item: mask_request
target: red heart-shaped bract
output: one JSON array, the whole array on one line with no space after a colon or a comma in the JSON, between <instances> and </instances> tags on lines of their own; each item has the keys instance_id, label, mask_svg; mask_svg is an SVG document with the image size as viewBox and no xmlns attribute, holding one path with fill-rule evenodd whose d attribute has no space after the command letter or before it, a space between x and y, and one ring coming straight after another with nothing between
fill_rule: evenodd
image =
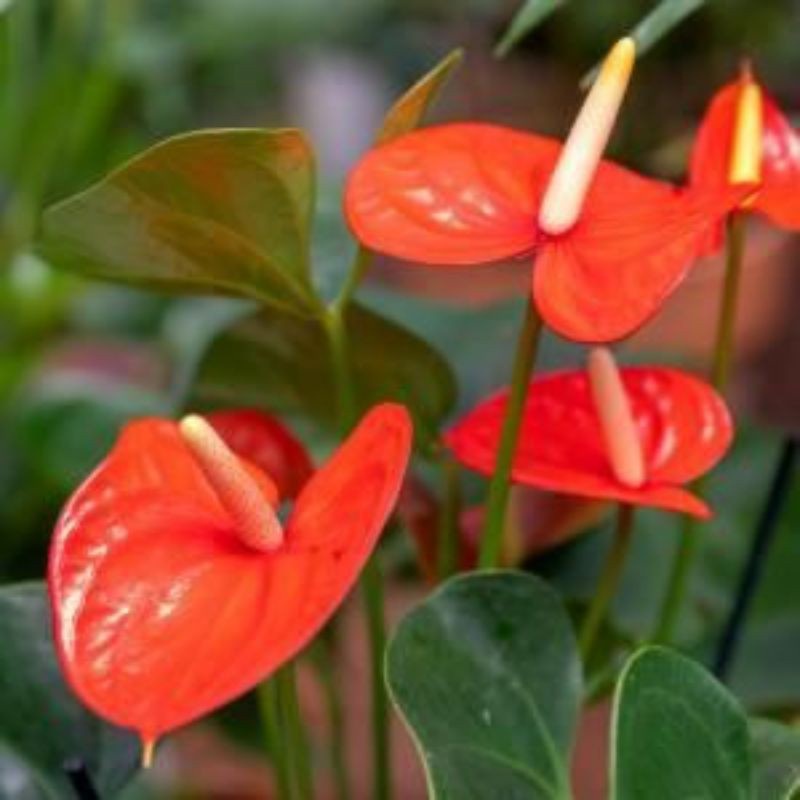
<instances>
[{"instance_id":1,"label":"red heart-shaped bract","mask_svg":"<svg viewBox=\"0 0 800 800\"><path fill-rule=\"evenodd\" d=\"M389 404L374 408L339 449L302 489L286 525L284 544L272 553L255 552L241 544L227 515L171 420L147 419L129 424L109 456L71 497L61 515L52 542L48 576L57 649L64 670L76 693L98 714L120 725L136 729L147 742L220 706L260 682L304 647L340 604L367 559L396 500L410 453L412 430L406 409Z\"/></svg>"},{"instance_id":2,"label":"red heart-shaped bract","mask_svg":"<svg viewBox=\"0 0 800 800\"><path fill-rule=\"evenodd\" d=\"M750 192L749 188L714 187L697 192L678 191L670 185L647 179L605 160L599 165L577 225L557 238L544 235L537 227L539 206L562 146L555 140L491 125L460 123L423 129L403 136L368 153L351 173L345 193L345 213L354 235L369 248L407 260L430 264L477 264L539 252L533 295L543 318L554 330L571 339L599 342L622 338L644 324L683 277L708 229Z\"/></svg>"},{"instance_id":3,"label":"red heart-shaped bract","mask_svg":"<svg viewBox=\"0 0 800 800\"><path fill-rule=\"evenodd\" d=\"M760 85L762 96L763 118L763 140L760 189L748 203L747 208L763 213L779 226L794 230L800 229L800 134L793 128L776 103ZM739 97L744 81L738 80L727 84L714 95L707 109L695 138L690 160L690 184L695 187L721 187L728 184L730 161ZM722 242L721 230L717 227L715 236L708 240L703 252L715 252Z\"/></svg>"},{"instance_id":4,"label":"red heart-shaped bract","mask_svg":"<svg viewBox=\"0 0 800 800\"><path fill-rule=\"evenodd\" d=\"M256 409L231 409L204 414L207 420L232 450L264 471L276 485L281 499L294 499L313 473L313 465L305 448L284 425L272 417Z\"/></svg>"},{"instance_id":5,"label":"red heart-shaped bract","mask_svg":"<svg viewBox=\"0 0 800 800\"><path fill-rule=\"evenodd\" d=\"M723 399L705 383L680 371L653 367L630 367L619 370L641 440L647 475L646 483L636 490L619 483L611 469L586 371L558 372L535 379L530 385L525 405L522 427L512 469L513 481L559 492L681 511L700 517L710 517L710 510L701 500L679 486L708 471L721 458L732 440L732 423ZM497 445L507 405L507 392L501 392L473 409L446 434L446 442L464 465L488 475L493 471L497 453Z\"/></svg>"}]
</instances>

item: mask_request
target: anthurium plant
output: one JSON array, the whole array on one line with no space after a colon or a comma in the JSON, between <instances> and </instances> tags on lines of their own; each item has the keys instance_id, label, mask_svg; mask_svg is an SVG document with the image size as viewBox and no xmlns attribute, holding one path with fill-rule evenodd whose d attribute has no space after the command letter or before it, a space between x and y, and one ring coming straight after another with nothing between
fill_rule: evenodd
<instances>
[{"instance_id":1,"label":"anthurium plant","mask_svg":"<svg viewBox=\"0 0 800 800\"><path fill-rule=\"evenodd\" d=\"M800 137L747 64L710 102L694 142L685 182L674 185L625 167L605 157L650 28L611 44L563 140L478 119L427 125L425 115L462 59L459 50L447 56L399 98L344 182L340 214L352 237L353 259L332 292L322 286L313 241L317 180L313 143L297 128L188 131L159 142L44 211L36 245L40 257L68 273L170 295L221 295L241 301L208 340L171 406L126 420L109 450L71 490L53 527L45 581L0 587L0 795L11 798L122 798L127 782L147 769L157 774L179 732L241 698L257 711L272 794L280 800L412 797L396 779L394 716L413 740L431 799L583 799L581 753L589 749L602 796L617 800L785 800L800 796L800 733L779 704L752 710L716 666L714 642L689 647L682 631L698 547L716 510L713 474L737 438L728 389L746 229L754 214L790 231L800 227ZM450 353L385 310L365 286L377 256L393 259L396 270L431 269L465 282L494 262L511 261L527 282L517 340L510 376L489 396L465 397ZM702 257L725 249L727 261L712 359L693 371L664 360L630 365L622 343L653 318ZM646 583L652 565L636 555L640 519L653 512L682 530L664 533L667 579L645 630L630 631L615 615L627 575ZM725 641L725 664L734 656L767 537L749 561ZM590 539L597 541L576 597L552 562ZM568 368L537 365L542 339L552 334L581 347L581 360ZM355 615L365 643L365 681L346 680L347 614ZM396 625L387 618L387 600L400 580L414 584L418 602ZM773 521L791 482L791 465L772 487L752 474L750 490L765 494ZM366 747L358 754L359 794L345 751L346 729L367 726ZM308 713L310 685L325 696L325 726ZM529 8L500 45L507 50L537 15ZM601 735L585 734L592 715L602 718ZM481 337L466 319L457 336Z\"/></svg>"}]
</instances>

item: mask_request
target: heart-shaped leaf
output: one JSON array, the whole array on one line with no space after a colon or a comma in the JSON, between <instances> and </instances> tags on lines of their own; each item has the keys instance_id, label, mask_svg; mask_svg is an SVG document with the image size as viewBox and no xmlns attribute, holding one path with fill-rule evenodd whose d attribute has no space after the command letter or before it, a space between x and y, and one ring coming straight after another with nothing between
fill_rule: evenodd
<instances>
[{"instance_id":1,"label":"heart-shaped leaf","mask_svg":"<svg viewBox=\"0 0 800 800\"><path fill-rule=\"evenodd\" d=\"M195 389L196 400L202 404L235 405L257 405L280 415L291 415L308 418L328 429L336 429L336 395L328 341L324 325L319 319L270 312L252 315L231 327L214 341L200 366ZM378 402L389 400L401 403L411 412L419 442L424 444L433 440L443 419L453 405L456 391L454 378L447 363L439 353L414 334L354 302L347 309L345 319L350 347L350 359L360 413Z\"/></svg>"},{"instance_id":2,"label":"heart-shaped leaf","mask_svg":"<svg viewBox=\"0 0 800 800\"><path fill-rule=\"evenodd\" d=\"M765 719L752 719L750 723L753 761L755 773L755 800L796 800L800 795L800 730Z\"/></svg>"},{"instance_id":3,"label":"heart-shaped leaf","mask_svg":"<svg viewBox=\"0 0 800 800\"><path fill-rule=\"evenodd\" d=\"M301 132L294 130L233 129L200 131L169 138L140 154L85 191L48 209L44 216L42 250L55 265L94 277L144 286L163 291L244 295L271 305L306 313L317 307L309 276L309 229L314 200L313 152Z\"/></svg>"},{"instance_id":4,"label":"heart-shaped leaf","mask_svg":"<svg viewBox=\"0 0 800 800\"><path fill-rule=\"evenodd\" d=\"M62 770L65 759L76 758L83 760L100 794L110 797L124 785L135 771L140 747L135 737L100 720L79 704L63 681L52 642L45 586L39 582L7 586L0 590L0 718L0 796L57 800L72 797L72 790Z\"/></svg>"},{"instance_id":5,"label":"heart-shaped leaf","mask_svg":"<svg viewBox=\"0 0 800 800\"><path fill-rule=\"evenodd\" d=\"M460 63L464 55L460 48L452 51L403 94L393 105L387 113L376 137L376 143L381 144L387 142L416 128L422 120L431 104L436 98L453 71Z\"/></svg>"},{"instance_id":6,"label":"heart-shaped leaf","mask_svg":"<svg viewBox=\"0 0 800 800\"><path fill-rule=\"evenodd\" d=\"M415 738L427 768L431 798L460 800L467 798L569 798L567 760L579 706L581 686L580 667L573 633L566 613L556 594L535 576L511 572L487 572L454 578L403 620L391 642L387 654L387 679L393 698Z\"/></svg>"},{"instance_id":7,"label":"heart-shaped leaf","mask_svg":"<svg viewBox=\"0 0 800 800\"><path fill-rule=\"evenodd\" d=\"M612 755L612 797L616 800L674 800L678 798L702 798L710 800L749 800L752 796L750 745L747 719L734 697L699 664L674 652L658 647L648 647L639 651L627 664L617 688L614 716L614 751Z\"/></svg>"}]
</instances>

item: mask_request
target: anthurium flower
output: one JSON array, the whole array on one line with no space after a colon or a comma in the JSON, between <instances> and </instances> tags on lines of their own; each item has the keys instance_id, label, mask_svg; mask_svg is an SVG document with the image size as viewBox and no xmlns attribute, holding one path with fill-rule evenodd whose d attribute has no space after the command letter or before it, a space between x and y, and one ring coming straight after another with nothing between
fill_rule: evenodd
<instances>
[{"instance_id":1,"label":"anthurium flower","mask_svg":"<svg viewBox=\"0 0 800 800\"><path fill-rule=\"evenodd\" d=\"M744 202L745 209L763 214L778 226L794 230L800 229L800 134L791 125L775 101L755 79L748 65L744 65L738 79L723 86L713 97L703 118L694 143L690 161L690 185L697 188L718 188L742 182L759 182L759 190ZM716 250L722 240L718 228L717 235L710 240L708 250Z\"/></svg>"},{"instance_id":2,"label":"anthurium flower","mask_svg":"<svg viewBox=\"0 0 800 800\"><path fill-rule=\"evenodd\" d=\"M102 717L138 731L145 745L145 759L158 736L205 714L255 685L296 654L315 634L342 601L368 557L395 502L410 453L412 433L408 414L402 406L388 404L373 408L331 458L305 483L284 523L276 512L281 490L292 492L286 476L271 475L233 452L205 419L191 415L180 423L151 417L128 424L110 454L69 499L58 521L51 547L48 578L57 648L66 677L80 698ZM296 442L287 445L282 432L272 442L287 464L297 457ZM241 426L250 413L211 418L224 431ZM249 445L258 440L254 453L263 450L265 427L257 421Z\"/></svg>"},{"instance_id":3,"label":"anthurium flower","mask_svg":"<svg viewBox=\"0 0 800 800\"><path fill-rule=\"evenodd\" d=\"M711 515L708 506L682 486L709 470L723 456L732 438L732 422L723 400L711 387L693 376L677 370L659 367L627 367L617 371L607 350L593 351L588 369L547 374L533 380L527 393L523 422L511 474L516 483L564 493L685 512L704 519ZM508 396L505 390L474 408L446 434L446 441L460 462L489 476L494 468L498 441Z\"/></svg>"},{"instance_id":4,"label":"anthurium flower","mask_svg":"<svg viewBox=\"0 0 800 800\"><path fill-rule=\"evenodd\" d=\"M601 158L630 75L634 55L632 41L624 38L611 51L565 143L503 127L476 123L458 123L417 130L368 152L350 175L345 194L345 215L355 236L368 248L413 262L444 265L482 264L508 258L537 256L531 292L539 311L551 328L570 339L593 342L611 341L628 335L651 317L684 276L706 231L751 191L751 186L713 186L684 190L640 176Z\"/></svg>"}]
</instances>

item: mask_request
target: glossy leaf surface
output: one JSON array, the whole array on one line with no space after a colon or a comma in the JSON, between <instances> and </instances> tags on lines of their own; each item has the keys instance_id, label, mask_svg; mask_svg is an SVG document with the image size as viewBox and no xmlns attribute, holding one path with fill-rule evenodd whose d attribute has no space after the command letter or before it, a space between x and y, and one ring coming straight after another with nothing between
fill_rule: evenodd
<instances>
[{"instance_id":1,"label":"glossy leaf surface","mask_svg":"<svg viewBox=\"0 0 800 800\"><path fill-rule=\"evenodd\" d=\"M304 447L289 430L274 418L256 409L238 409L213 412L204 416L231 449L266 473L277 487L281 499L295 498L313 473L313 465Z\"/></svg>"},{"instance_id":2,"label":"glossy leaf surface","mask_svg":"<svg viewBox=\"0 0 800 800\"><path fill-rule=\"evenodd\" d=\"M513 481L559 492L671 509L705 517L710 513L704 503L680 486L709 470L726 452L732 437L732 422L722 399L704 382L677 370L645 367L630 367L619 370L630 402L644 456L647 478L643 486L635 490L621 484L613 475L585 371L556 372L532 381L526 401L521 432L512 471ZM474 408L446 434L446 441L460 461L483 474L492 474L508 394L504 391Z\"/></svg>"},{"instance_id":3,"label":"glossy leaf surface","mask_svg":"<svg viewBox=\"0 0 800 800\"><path fill-rule=\"evenodd\" d=\"M753 796L747 719L736 700L699 664L674 652L661 648L644 648L628 662L618 685L615 701L612 765L612 799L617 800L674 800L678 798L707 798L711 800L748 800Z\"/></svg>"},{"instance_id":4,"label":"glossy leaf surface","mask_svg":"<svg viewBox=\"0 0 800 800\"><path fill-rule=\"evenodd\" d=\"M490 797L551 799L569 797L567 761L580 701L580 666L570 622L557 596L539 579L521 572L476 573L451 580L403 620L388 648L387 677L390 691L414 737L426 765L431 796L441 800Z\"/></svg>"},{"instance_id":5,"label":"glossy leaf surface","mask_svg":"<svg viewBox=\"0 0 800 800\"><path fill-rule=\"evenodd\" d=\"M11 798L24 797L30 800L57 800L72 797L72 790L62 770L64 759L81 758L98 789L105 796L113 796L131 778L138 765L139 749L135 737L100 720L81 705L64 682L53 645L46 591L43 583L23 583L3 587L0 591L0 637L3 643L0 649L0 796Z\"/></svg>"},{"instance_id":6,"label":"glossy leaf surface","mask_svg":"<svg viewBox=\"0 0 800 800\"><path fill-rule=\"evenodd\" d=\"M547 237L536 229L539 203L561 148L558 141L497 126L463 123L429 128L409 134L367 154L352 172L345 194L345 213L354 235L369 248L411 261L444 265L477 264L538 253L533 294L545 321L563 336L582 341L611 341L626 336L650 318L687 272L707 231L751 191L751 187L722 187L682 193L670 185L646 179L609 162L601 162L577 225L559 237Z\"/></svg>"},{"instance_id":7,"label":"glossy leaf surface","mask_svg":"<svg viewBox=\"0 0 800 800\"><path fill-rule=\"evenodd\" d=\"M791 229L800 229L800 135L791 125L776 103L762 87L763 117L762 170L762 185L747 206L766 215L776 224ZM734 132L736 110L742 83L737 80L726 85L714 95L701 123L694 143L690 164L690 182L697 186L721 186L727 184L730 157Z\"/></svg>"},{"instance_id":8,"label":"glossy leaf surface","mask_svg":"<svg viewBox=\"0 0 800 800\"><path fill-rule=\"evenodd\" d=\"M319 321L271 312L249 316L226 331L213 343L200 367L196 389L198 401L220 404L244 403L266 407L281 415L298 415L311 419L329 431L336 428L336 391L331 367L327 335ZM354 302L348 308L345 316L350 345L350 355L358 405L362 411L374 403L389 400L403 403L411 412L419 442L431 442L455 400L455 380L447 363L437 351L414 334Z\"/></svg>"},{"instance_id":9,"label":"glossy leaf surface","mask_svg":"<svg viewBox=\"0 0 800 800\"><path fill-rule=\"evenodd\" d=\"M294 130L225 129L195 132L168 139L141 153L87 190L50 208L44 215L42 246L52 263L88 276L131 283L163 291L236 294L295 311L310 311L316 306L309 276L308 236L314 197L313 152L301 133Z\"/></svg>"},{"instance_id":10,"label":"glossy leaf surface","mask_svg":"<svg viewBox=\"0 0 800 800\"><path fill-rule=\"evenodd\" d=\"M395 501L409 455L411 428L405 410L386 404L371 411L342 446L302 489L286 524L284 545L271 552L257 552L241 544L233 524L171 421L150 418L129 424L111 454L74 494L61 514L51 549L49 581L59 655L72 687L91 708L118 724L136 729L146 741L219 707L264 679L308 642L341 602L372 550Z\"/></svg>"}]
</instances>

